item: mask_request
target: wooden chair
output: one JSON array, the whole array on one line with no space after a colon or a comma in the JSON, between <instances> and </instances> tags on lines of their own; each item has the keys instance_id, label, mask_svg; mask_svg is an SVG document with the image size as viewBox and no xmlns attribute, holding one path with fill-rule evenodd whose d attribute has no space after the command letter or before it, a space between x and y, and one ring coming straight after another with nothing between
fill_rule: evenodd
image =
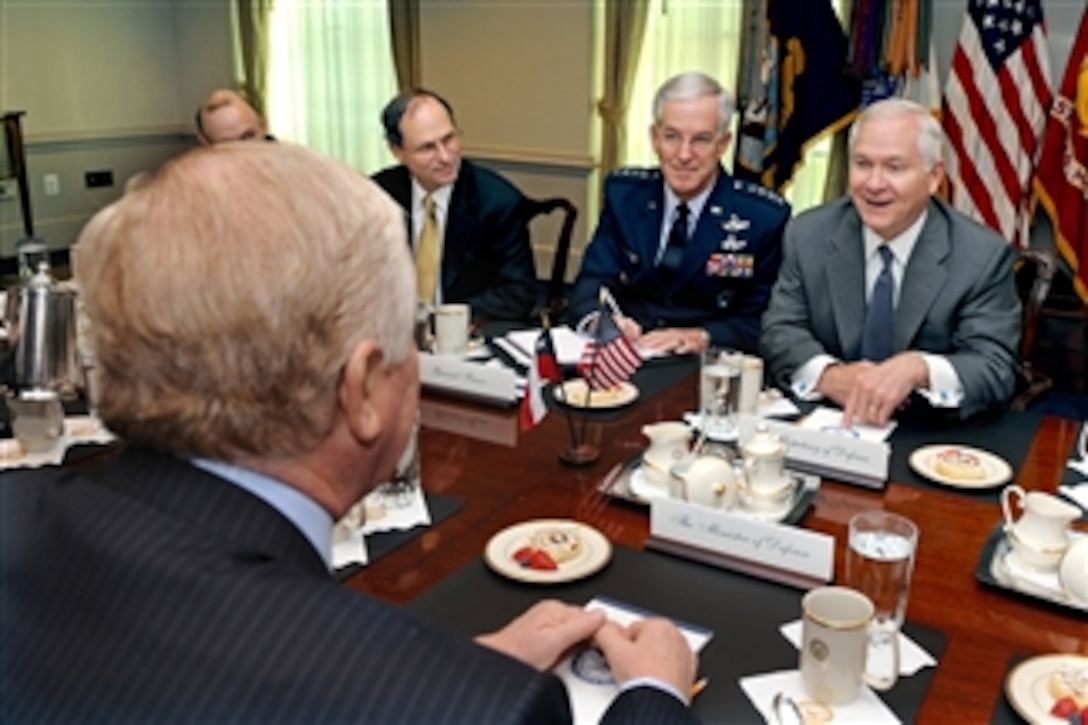
<instances>
[{"instance_id":1,"label":"wooden chair","mask_svg":"<svg viewBox=\"0 0 1088 725\"><path fill-rule=\"evenodd\" d=\"M568 199L561 197L552 197L540 200L526 199L527 223L539 216L546 216L557 210L562 210L563 217L554 253L547 289L545 306L533 316L538 317L540 312L546 312L553 321L564 313L568 304L566 293L566 270L568 263L573 230L579 211Z\"/></svg>"},{"instance_id":2,"label":"wooden chair","mask_svg":"<svg viewBox=\"0 0 1088 725\"><path fill-rule=\"evenodd\" d=\"M1018 253L1019 258L1015 268L1016 281L1023 309L1020 349L1022 382L1018 393L1010 404L1014 410L1024 410L1045 395L1053 385L1053 380L1034 366L1039 322L1043 305L1047 297L1056 272L1056 259L1052 253L1041 249L1021 249Z\"/></svg>"}]
</instances>

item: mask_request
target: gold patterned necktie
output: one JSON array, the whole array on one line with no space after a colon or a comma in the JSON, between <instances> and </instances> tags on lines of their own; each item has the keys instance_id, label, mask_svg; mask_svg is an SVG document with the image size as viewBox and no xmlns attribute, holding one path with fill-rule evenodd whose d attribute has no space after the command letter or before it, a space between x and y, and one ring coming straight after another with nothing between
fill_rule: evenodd
<instances>
[{"instance_id":1,"label":"gold patterned necktie","mask_svg":"<svg viewBox=\"0 0 1088 725\"><path fill-rule=\"evenodd\" d=\"M423 199L424 217L416 251L417 293L420 300L427 303L433 302L435 298L435 291L438 272L439 246L439 237L434 198L428 193Z\"/></svg>"}]
</instances>

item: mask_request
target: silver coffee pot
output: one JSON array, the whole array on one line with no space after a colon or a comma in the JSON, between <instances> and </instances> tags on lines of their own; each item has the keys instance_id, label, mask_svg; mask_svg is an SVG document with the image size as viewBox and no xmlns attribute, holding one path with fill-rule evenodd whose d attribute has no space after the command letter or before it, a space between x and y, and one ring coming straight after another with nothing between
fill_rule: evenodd
<instances>
[{"instance_id":1,"label":"silver coffee pot","mask_svg":"<svg viewBox=\"0 0 1088 725\"><path fill-rule=\"evenodd\" d=\"M17 288L9 290L5 313L9 350L13 357L12 374L6 398L13 433L27 451L48 449L63 431L63 409L60 400L74 398L86 388L77 345L76 324L76 291L58 286L50 272L48 262L40 261L36 271Z\"/></svg>"},{"instance_id":2,"label":"silver coffee pot","mask_svg":"<svg viewBox=\"0 0 1088 725\"><path fill-rule=\"evenodd\" d=\"M76 290L59 287L51 275L48 263L41 261L35 273L21 287L14 291L14 303L7 306L14 311L14 318L9 320L9 343L14 347L14 386L17 391L32 390L46 390L55 392L64 397L73 397L83 390L84 384L77 343L76 328Z\"/></svg>"}]
</instances>

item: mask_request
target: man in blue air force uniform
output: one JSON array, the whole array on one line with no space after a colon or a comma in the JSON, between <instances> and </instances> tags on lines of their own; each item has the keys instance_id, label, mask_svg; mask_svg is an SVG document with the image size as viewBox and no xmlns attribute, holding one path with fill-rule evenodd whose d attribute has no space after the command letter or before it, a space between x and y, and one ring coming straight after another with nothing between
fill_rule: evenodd
<instances>
[{"instance_id":1,"label":"man in blue air force uniform","mask_svg":"<svg viewBox=\"0 0 1088 725\"><path fill-rule=\"evenodd\" d=\"M572 312L575 320L586 319L596 308L600 287L607 287L621 308L620 326L626 336L644 348L681 353L700 351L710 343L754 352L759 338L759 324L781 261L781 239L790 208L776 193L756 185L729 177L719 163L731 140L728 125L733 109L733 98L713 79L701 73L685 73L668 80L656 93L651 138L661 169L621 169L606 181L604 210L572 292Z\"/></svg>"}]
</instances>

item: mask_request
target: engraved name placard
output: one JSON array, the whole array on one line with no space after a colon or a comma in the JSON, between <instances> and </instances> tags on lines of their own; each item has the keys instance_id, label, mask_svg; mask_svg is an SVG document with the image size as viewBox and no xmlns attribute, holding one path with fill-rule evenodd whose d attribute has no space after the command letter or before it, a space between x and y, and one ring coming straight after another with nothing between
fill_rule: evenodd
<instances>
[{"instance_id":1,"label":"engraved name placard","mask_svg":"<svg viewBox=\"0 0 1088 725\"><path fill-rule=\"evenodd\" d=\"M668 541L752 563L775 571L793 573L804 579L826 582L833 578L834 558L834 536L792 526L758 520L670 498L659 498L651 501L651 537Z\"/></svg>"},{"instance_id":2,"label":"engraved name placard","mask_svg":"<svg viewBox=\"0 0 1088 725\"><path fill-rule=\"evenodd\" d=\"M485 366L471 361L463 361L449 356L420 355L420 379L423 386L444 392L498 405L508 405L517 400L516 377L515 372L507 368Z\"/></svg>"}]
</instances>

